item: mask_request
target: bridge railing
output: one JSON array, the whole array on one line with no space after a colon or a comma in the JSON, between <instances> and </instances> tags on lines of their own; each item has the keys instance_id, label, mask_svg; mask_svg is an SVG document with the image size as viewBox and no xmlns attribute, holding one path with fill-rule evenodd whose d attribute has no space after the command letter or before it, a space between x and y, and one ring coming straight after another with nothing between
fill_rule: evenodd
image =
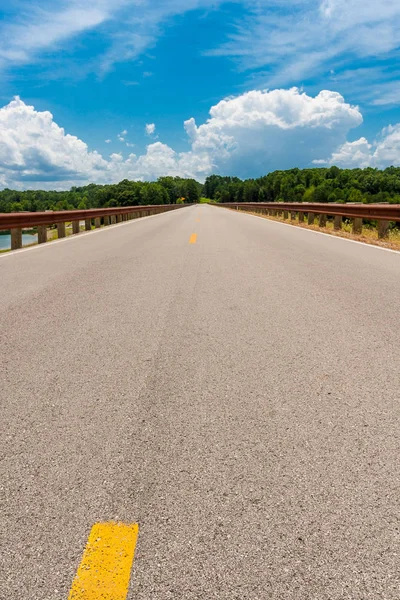
<instances>
[{"instance_id":1,"label":"bridge railing","mask_svg":"<svg viewBox=\"0 0 400 600\"><path fill-rule=\"evenodd\" d=\"M47 242L48 226L57 225L58 238L66 238L66 223L72 223L72 234L78 234L81 230L80 224L84 220L86 231L90 231L93 227L100 228L102 224L106 226L141 217L158 214L185 207L183 205L173 204L169 205L158 205L140 206L120 207L80 210L33 212L0 213L0 230L11 230L11 250L22 248L22 230L36 228L38 233L38 244Z\"/></svg>"},{"instance_id":2,"label":"bridge railing","mask_svg":"<svg viewBox=\"0 0 400 600\"><path fill-rule=\"evenodd\" d=\"M279 216L293 221L297 218L299 222L304 222L306 214L308 224L314 224L317 215L320 227L326 226L328 216L334 216L334 229L339 231L342 227L343 218L352 219L352 227L353 233L361 233L362 230L363 220L376 220L378 223L378 237L381 239L388 236L390 222L400 222L400 204L361 204L289 203L275 202L277 203L222 203L218 206L273 216Z\"/></svg>"}]
</instances>

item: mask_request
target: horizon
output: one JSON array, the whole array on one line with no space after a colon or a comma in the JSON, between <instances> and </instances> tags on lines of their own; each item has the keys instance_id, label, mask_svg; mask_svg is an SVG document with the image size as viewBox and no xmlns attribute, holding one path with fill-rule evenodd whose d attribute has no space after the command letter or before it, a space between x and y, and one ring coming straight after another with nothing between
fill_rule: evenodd
<instances>
[{"instance_id":1,"label":"horizon","mask_svg":"<svg viewBox=\"0 0 400 600\"><path fill-rule=\"evenodd\" d=\"M256 178L241 178L234 175L220 175L216 173L212 173L205 178L204 181L199 181L192 177L182 177L178 175L174 176L169 175L161 176L154 180L134 179L129 179L125 178L118 181L102 183L98 183L91 181L82 185L75 184L68 188L52 188L36 187L20 189L12 188L0 188L0 193L9 191L15 193L31 192L34 194L38 192L66 193L76 191L86 190L91 187L119 186L125 182L132 184L141 184L144 186L150 184L160 184L164 186L163 180L170 178L183 183L193 181L203 189L207 186L207 181L211 180L215 177L225 180L232 180L232 184L236 182L243 184L255 182L262 186L262 181L270 176L272 177L277 174L288 175L297 172L300 174L307 172L320 172L327 173L331 167L337 168L341 171L358 172L362 173L366 171L374 173L378 172L384 174L388 171L391 176L391 169L399 169L399 178L400 176L400 168L393 165L388 166L384 169L369 166L365 167L361 167L341 168L334 164L325 166L314 166L307 168L294 167L287 169L278 169L264 174ZM226 185L230 182L223 182Z\"/></svg>"}]
</instances>

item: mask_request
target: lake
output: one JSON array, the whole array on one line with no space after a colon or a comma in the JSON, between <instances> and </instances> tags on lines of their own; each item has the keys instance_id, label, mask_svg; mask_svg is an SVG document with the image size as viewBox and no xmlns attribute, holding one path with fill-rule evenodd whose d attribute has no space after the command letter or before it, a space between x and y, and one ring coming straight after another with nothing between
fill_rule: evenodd
<instances>
[{"instance_id":1,"label":"lake","mask_svg":"<svg viewBox=\"0 0 400 600\"><path fill-rule=\"evenodd\" d=\"M6 234L8 235L0 235L0 250L6 250L11 248L11 238L10 234ZM37 235L35 234L23 234L22 237L22 242L23 246L25 246L37 242Z\"/></svg>"}]
</instances>

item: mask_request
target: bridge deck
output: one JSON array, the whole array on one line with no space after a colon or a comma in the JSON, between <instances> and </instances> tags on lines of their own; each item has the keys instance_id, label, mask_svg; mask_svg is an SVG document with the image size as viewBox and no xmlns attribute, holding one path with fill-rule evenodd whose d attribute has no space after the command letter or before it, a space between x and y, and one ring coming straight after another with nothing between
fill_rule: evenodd
<instances>
[{"instance_id":1,"label":"bridge deck","mask_svg":"<svg viewBox=\"0 0 400 600\"><path fill-rule=\"evenodd\" d=\"M0 597L10 600L59 600L67 598L92 526L100 522L139 523L140 529L128 600L204 599L243 600L344 600L398 600L400 407L399 402L400 254L204 205L127 223L30 250L0 256L0 310L1 348L0 381L1 463L2 566L6 577L0 578Z\"/></svg>"}]
</instances>

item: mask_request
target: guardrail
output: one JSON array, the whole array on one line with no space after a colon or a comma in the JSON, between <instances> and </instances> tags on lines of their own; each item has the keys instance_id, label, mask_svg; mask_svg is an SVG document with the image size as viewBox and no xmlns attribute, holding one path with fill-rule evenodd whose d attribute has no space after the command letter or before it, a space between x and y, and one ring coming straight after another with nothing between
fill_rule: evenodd
<instances>
[{"instance_id":1,"label":"guardrail","mask_svg":"<svg viewBox=\"0 0 400 600\"><path fill-rule=\"evenodd\" d=\"M47 243L47 226L52 225L57 225L58 238L66 238L66 222L72 222L72 234L80 234L80 222L85 220L85 230L90 231L94 222L95 228L100 228L102 223L106 226L140 217L163 213L185 207L185 205L173 204L167 205L134 206L83 210L32 212L0 213L0 230L11 230L11 250L22 248L22 230L37 227L38 233L38 243Z\"/></svg>"},{"instance_id":2,"label":"guardrail","mask_svg":"<svg viewBox=\"0 0 400 600\"><path fill-rule=\"evenodd\" d=\"M221 203L219 206L274 216L283 216L284 219L296 220L296 214L299 222L304 222L306 214L307 216L308 224L314 224L316 215L319 215L319 225L322 227L326 225L328 215L334 217L334 230L340 230L342 226L342 222L343 218L350 218L353 222L352 228L354 233L361 233L363 223L363 219L378 220L378 237L382 239L387 237L390 223L391 221L400 222L400 204L333 204L311 203L278 203Z\"/></svg>"}]
</instances>

